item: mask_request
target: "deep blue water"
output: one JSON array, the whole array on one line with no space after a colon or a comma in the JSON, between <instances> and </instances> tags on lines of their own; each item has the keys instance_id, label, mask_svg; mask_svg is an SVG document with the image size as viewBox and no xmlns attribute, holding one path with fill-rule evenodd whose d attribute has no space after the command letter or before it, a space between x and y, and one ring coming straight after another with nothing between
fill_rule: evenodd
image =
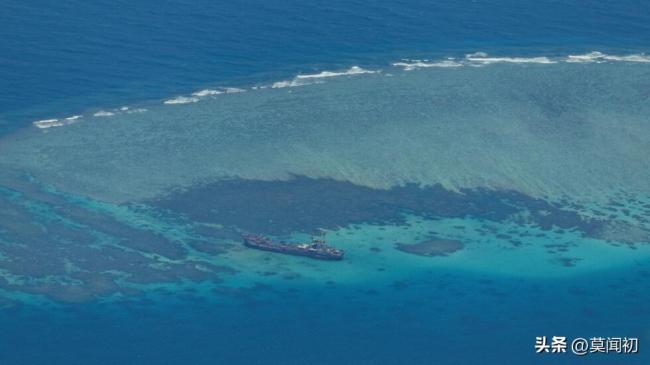
<instances>
[{"instance_id":1,"label":"deep blue water","mask_svg":"<svg viewBox=\"0 0 650 365\"><path fill-rule=\"evenodd\" d=\"M114 107L194 90L205 85L247 84L253 80L282 78L298 72L352 65L385 65L399 58L454 56L476 51L510 55L619 50L632 51L645 48L650 40L649 5L646 1L517 1L513 0L407 1L257 1L216 2L200 0L144 1L67 1L63 2L10 0L2 2L0 14L0 121L6 124L23 125L35 119L61 116L96 107Z\"/></svg>"},{"instance_id":2,"label":"deep blue water","mask_svg":"<svg viewBox=\"0 0 650 365\"><path fill-rule=\"evenodd\" d=\"M88 110L137 105L214 86L235 86L290 79L297 73L341 69L356 65L380 68L402 58L438 58L480 51L507 56L580 54L594 50L617 54L646 52L650 43L650 3L643 1L518 1L514 0L434 1L257 1L218 2L201 0L145 1L8 1L0 4L0 129L3 133L29 125L36 119L65 117ZM505 364L581 362L575 355L541 356L533 354L534 336L628 336L641 338L642 355L587 356L584 361L591 364L647 364L650 324L647 258L625 268L560 278L520 279L516 277L442 270L409 279L405 288L390 282L365 286L295 285L269 292L263 287L227 298L228 303L201 299L181 290L161 290L153 300L137 296L119 304L65 304L41 307L12 303L0 309L0 365L145 364ZM553 95L544 95L555 107Z\"/></svg>"}]
</instances>

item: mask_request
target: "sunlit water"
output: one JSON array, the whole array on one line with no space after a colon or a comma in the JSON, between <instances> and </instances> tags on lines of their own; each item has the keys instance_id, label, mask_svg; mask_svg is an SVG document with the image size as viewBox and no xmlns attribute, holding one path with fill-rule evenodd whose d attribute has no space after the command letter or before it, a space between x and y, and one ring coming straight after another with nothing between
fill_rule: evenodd
<instances>
[{"instance_id":1,"label":"sunlit water","mask_svg":"<svg viewBox=\"0 0 650 365\"><path fill-rule=\"evenodd\" d=\"M649 283L650 275L650 141L647 117L650 113L650 57L627 43L612 51L620 35L616 27L605 40L585 42L586 30L597 25L577 21L578 38L550 50L540 22L534 22L519 38L501 29L502 43L467 34L483 47L451 42L446 55L441 37L428 43L416 36L386 36L392 45L403 41L405 53L347 46L327 54L322 62L300 59L292 63L277 55L264 63L252 61L209 79L208 72L227 68L206 61L197 72L178 70L169 79L138 75L153 83L141 88L104 89L81 97L86 87L77 81L58 98L49 88L38 92L52 104L29 99L24 89L14 95L17 107L5 109L2 118L9 127L0 138L0 358L1 364L431 364L614 363L647 364L645 345L650 339ZM535 336L639 337L641 354L535 355ZM242 231L298 242L322 233L331 245L346 250L344 262L325 262L252 250L242 246ZM644 27L633 9L622 6L611 17L625 17L638 34L629 43L642 44ZM405 9L389 15L408 28L415 17ZM287 54L309 54L305 36ZM429 59L400 59L438 47ZM229 53L248 59L252 50L231 47ZM353 42L370 44L367 28ZM430 255L418 255L414 247L431 247ZM203 45L210 38L203 34L193 40ZM93 81L102 71L85 72ZM159 71L173 69L169 64L158 64ZM530 38L529 48L514 45ZM23 67L15 62L4 71ZM346 9L334 7L333 17ZM250 42L261 42L253 31Z\"/></svg>"}]
</instances>

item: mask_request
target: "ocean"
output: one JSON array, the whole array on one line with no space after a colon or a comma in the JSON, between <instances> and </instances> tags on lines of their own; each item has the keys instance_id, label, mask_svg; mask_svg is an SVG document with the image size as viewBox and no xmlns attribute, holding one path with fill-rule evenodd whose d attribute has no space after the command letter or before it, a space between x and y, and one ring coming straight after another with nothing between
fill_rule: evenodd
<instances>
[{"instance_id":1,"label":"ocean","mask_svg":"<svg viewBox=\"0 0 650 365\"><path fill-rule=\"evenodd\" d=\"M220 2L174 0L162 2L3 2L0 13L0 323L0 364L545 364L550 363L647 364L650 327L650 138L648 119L650 112L650 5L640 1L408 1ZM326 262L253 250L241 244L243 231L297 243L319 234L346 254L342 262ZM638 339L638 351L596 351L598 339ZM567 337L566 352L535 353L537 340ZM580 356L572 353L572 340L585 338L594 350Z\"/></svg>"}]
</instances>

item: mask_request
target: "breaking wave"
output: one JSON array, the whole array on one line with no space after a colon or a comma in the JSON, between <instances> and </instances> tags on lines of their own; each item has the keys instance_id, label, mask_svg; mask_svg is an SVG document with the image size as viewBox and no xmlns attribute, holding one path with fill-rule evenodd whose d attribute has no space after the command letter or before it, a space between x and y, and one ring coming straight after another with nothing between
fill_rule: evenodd
<instances>
[{"instance_id":1,"label":"breaking wave","mask_svg":"<svg viewBox=\"0 0 650 365\"><path fill-rule=\"evenodd\" d=\"M522 64L546 64L569 63L592 63L615 62L650 62L650 56L643 54L617 55L611 55L595 51L584 54L563 56L508 57L499 57L491 56L484 52L478 52L466 54L464 58L450 58L443 60L434 61L426 60L411 60L407 59L391 64L396 67L402 67L404 70L409 71L420 68L443 67L480 66L499 63Z\"/></svg>"},{"instance_id":2,"label":"breaking wave","mask_svg":"<svg viewBox=\"0 0 650 365\"><path fill-rule=\"evenodd\" d=\"M558 62L547 57L489 57L486 53L480 52L476 53L466 55L465 59L470 62L485 64L500 63L528 63L547 64L552 64Z\"/></svg>"},{"instance_id":3,"label":"breaking wave","mask_svg":"<svg viewBox=\"0 0 650 365\"><path fill-rule=\"evenodd\" d=\"M366 74L372 74L379 73L380 71L364 69L358 66L351 66L348 70L335 72L333 71L325 71L315 74L300 74L291 80L279 81L272 84L270 88L279 88L303 86L322 82L320 79L344 76L350 76Z\"/></svg>"},{"instance_id":4,"label":"breaking wave","mask_svg":"<svg viewBox=\"0 0 650 365\"><path fill-rule=\"evenodd\" d=\"M164 104L172 105L179 104L185 104L194 103L199 101L203 98L213 96L224 94L239 93L247 91L241 88L232 87L228 87L219 90L215 89L205 89L192 93L191 96L180 96L164 101Z\"/></svg>"},{"instance_id":5,"label":"breaking wave","mask_svg":"<svg viewBox=\"0 0 650 365\"><path fill-rule=\"evenodd\" d=\"M353 66L345 71L338 72L326 71L321 72L316 74L302 74L295 77L298 79L313 79L334 77L351 75L368 74L372 74L380 71L367 70L357 66Z\"/></svg>"},{"instance_id":6,"label":"breaking wave","mask_svg":"<svg viewBox=\"0 0 650 365\"><path fill-rule=\"evenodd\" d=\"M401 62L397 62L392 64L393 66L398 67L402 67L408 71L419 68L442 67L442 68L455 67L460 67L464 65L459 62L452 59L434 62L426 60L405 60Z\"/></svg>"},{"instance_id":7,"label":"breaking wave","mask_svg":"<svg viewBox=\"0 0 650 365\"><path fill-rule=\"evenodd\" d=\"M296 79L298 78L291 80L279 81L272 84L271 87L275 89L278 88L295 87L308 85L316 83L320 83L318 82L311 82L301 79Z\"/></svg>"},{"instance_id":8,"label":"breaking wave","mask_svg":"<svg viewBox=\"0 0 650 365\"><path fill-rule=\"evenodd\" d=\"M601 52L595 51L586 54L578 55L569 55L566 60L566 62L581 63L590 63L595 62L600 63L609 61L632 62L650 62L650 56L643 54L635 54L620 56L622 55L609 55Z\"/></svg>"},{"instance_id":9,"label":"breaking wave","mask_svg":"<svg viewBox=\"0 0 650 365\"><path fill-rule=\"evenodd\" d=\"M192 94L193 96L202 97L216 95L222 94L225 92L223 91L211 89L204 89L193 93Z\"/></svg>"},{"instance_id":10,"label":"breaking wave","mask_svg":"<svg viewBox=\"0 0 650 365\"><path fill-rule=\"evenodd\" d=\"M67 125L72 124L78 121L83 116L79 115L75 115L61 119L51 119L41 120L33 122L33 125L40 129L45 129L53 127L58 127Z\"/></svg>"},{"instance_id":11,"label":"breaking wave","mask_svg":"<svg viewBox=\"0 0 650 365\"><path fill-rule=\"evenodd\" d=\"M61 126L65 124L58 119L47 119L45 120L41 120L33 122L34 125L39 128L43 129L47 128Z\"/></svg>"},{"instance_id":12,"label":"breaking wave","mask_svg":"<svg viewBox=\"0 0 650 365\"><path fill-rule=\"evenodd\" d=\"M164 104L170 105L181 104L186 104L198 102L200 99L197 97L193 97L179 96L172 99L164 100Z\"/></svg>"},{"instance_id":13,"label":"breaking wave","mask_svg":"<svg viewBox=\"0 0 650 365\"><path fill-rule=\"evenodd\" d=\"M615 62L650 63L650 56L643 53L620 55L607 54L599 51L593 51L588 53L563 56L506 57L502 56L492 56L484 52L476 52L467 54L461 58L450 57L438 60L420 59L404 59L390 65L407 71L426 68L461 68L467 66L475 67L496 64L527 64L550 65L564 63L600 63ZM323 71L311 74L298 74L293 79L277 81L270 84L251 86L249 90L276 89L289 88L323 83L330 78L382 73L382 70L370 70L355 65L345 70L337 71ZM221 95L245 92L247 88L233 87L204 88L188 95L182 95L162 101L166 105L179 105L195 103ZM83 115L76 115L68 119L50 118L32 122L33 125L40 129L70 125ZM127 106L108 110L99 110L91 115L95 117L110 117L124 113L129 114L146 112L145 108L131 108ZM385 72L384 75L391 76L392 74Z\"/></svg>"}]
</instances>

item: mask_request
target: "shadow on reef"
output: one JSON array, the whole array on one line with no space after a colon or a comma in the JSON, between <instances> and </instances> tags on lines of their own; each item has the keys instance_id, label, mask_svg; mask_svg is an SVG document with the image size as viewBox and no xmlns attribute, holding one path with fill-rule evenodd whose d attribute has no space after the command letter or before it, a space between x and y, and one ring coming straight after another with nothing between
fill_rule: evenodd
<instances>
[{"instance_id":1,"label":"shadow on reef","mask_svg":"<svg viewBox=\"0 0 650 365\"><path fill-rule=\"evenodd\" d=\"M518 223L535 224L546 230L575 228L587 235L595 235L602 230L604 222L600 220L585 220L576 213L541 199L534 198L518 192L483 189L464 190L459 192L449 191L440 186L422 187L410 184L385 190L374 189L329 179L317 179L298 176L286 181L264 181L236 179L212 183L172 192L166 197L145 203L185 215L195 221L216 223L258 233L276 235L286 235L292 232L313 232L319 228L332 229L354 223L405 223L403 213L410 212L430 218L460 218L469 216L494 221L513 220Z\"/></svg>"}]
</instances>

